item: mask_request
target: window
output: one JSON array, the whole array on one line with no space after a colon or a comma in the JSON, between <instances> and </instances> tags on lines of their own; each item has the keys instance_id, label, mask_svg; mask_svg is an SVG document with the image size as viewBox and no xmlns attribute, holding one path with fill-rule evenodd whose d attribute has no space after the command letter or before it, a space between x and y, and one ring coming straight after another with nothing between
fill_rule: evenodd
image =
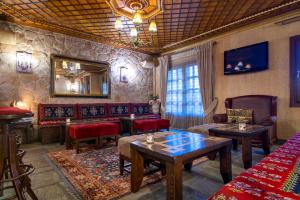
<instances>
[{"instance_id":1,"label":"window","mask_svg":"<svg viewBox=\"0 0 300 200\"><path fill-rule=\"evenodd\" d=\"M178 116L203 117L204 115L203 107L200 92L198 73L198 69L197 65L193 64L186 64L188 65L176 67L168 71L167 93L166 106L166 112L173 115Z\"/></svg>"}]
</instances>

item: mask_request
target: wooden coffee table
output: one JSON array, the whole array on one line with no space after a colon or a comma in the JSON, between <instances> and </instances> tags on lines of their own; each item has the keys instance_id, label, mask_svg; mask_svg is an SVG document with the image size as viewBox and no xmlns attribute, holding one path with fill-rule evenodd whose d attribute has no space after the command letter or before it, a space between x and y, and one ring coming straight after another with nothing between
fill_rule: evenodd
<instances>
[{"instance_id":1,"label":"wooden coffee table","mask_svg":"<svg viewBox=\"0 0 300 200\"><path fill-rule=\"evenodd\" d=\"M220 152L220 170L224 183L227 183L232 180L231 155L231 140L226 138L214 137L210 137L200 134L181 131L176 134L156 139L154 144L148 144L144 141L136 140L138 141L131 142L131 160L132 164L131 177L131 191L136 193L139 189L143 180L144 168L144 160L147 159L155 160L160 162L166 166L167 190L167 199L182 199L182 170L184 165L185 169L189 170L191 169L193 160L209 154L210 153L216 151Z\"/></svg>"},{"instance_id":2,"label":"wooden coffee table","mask_svg":"<svg viewBox=\"0 0 300 200\"><path fill-rule=\"evenodd\" d=\"M270 140L268 134L268 130L266 127L258 125L247 125L246 130L242 131L243 130L239 130L238 125L226 125L226 126L209 129L209 134L212 136L216 136L220 137L231 138L233 141L233 149L236 150L238 146L238 141L242 141L242 155L244 167L246 169L250 168L252 165L252 147L251 142L253 138L260 138L262 142L262 147L264 151L265 156L266 155L270 153Z\"/></svg>"}]
</instances>

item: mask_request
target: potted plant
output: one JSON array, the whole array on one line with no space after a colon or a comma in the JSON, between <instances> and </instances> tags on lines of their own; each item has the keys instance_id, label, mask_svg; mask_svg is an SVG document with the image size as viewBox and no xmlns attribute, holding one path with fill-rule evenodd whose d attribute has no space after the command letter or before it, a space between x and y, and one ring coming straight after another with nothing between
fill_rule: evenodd
<instances>
[{"instance_id":1,"label":"potted plant","mask_svg":"<svg viewBox=\"0 0 300 200\"><path fill-rule=\"evenodd\" d=\"M159 114L160 112L160 106L161 100L160 100L158 95L155 95L151 94L150 97L149 103L152 107L152 110L153 114Z\"/></svg>"}]
</instances>

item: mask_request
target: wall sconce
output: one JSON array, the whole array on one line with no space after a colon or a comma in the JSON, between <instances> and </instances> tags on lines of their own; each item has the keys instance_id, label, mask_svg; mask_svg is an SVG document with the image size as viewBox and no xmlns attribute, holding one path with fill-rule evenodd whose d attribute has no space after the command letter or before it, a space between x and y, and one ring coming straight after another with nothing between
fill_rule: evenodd
<instances>
[{"instance_id":1,"label":"wall sconce","mask_svg":"<svg viewBox=\"0 0 300 200\"><path fill-rule=\"evenodd\" d=\"M120 82L127 83L128 83L128 79L127 74L128 68L123 66L121 67L120 68Z\"/></svg>"},{"instance_id":2,"label":"wall sconce","mask_svg":"<svg viewBox=\"0 0 300 200\"><path fill-rule=\"evenodd\" d=\"M32 73L32 54L27 52L21 51L17 51L16 54L16 70L17 72L26 73Z\"/></svg>"},{"instance_id":3,"label":"wall sconce","mask_svg":"<svg viewBox=\"0 0 300 200\"><path fill-rule=\"evenodd\" d=\"M11 106L16 107L21 109L30 110L30 108L27 103L26 103L22 101L20 101L14 100L11 104Z\"/></svg>"}]
</instances>

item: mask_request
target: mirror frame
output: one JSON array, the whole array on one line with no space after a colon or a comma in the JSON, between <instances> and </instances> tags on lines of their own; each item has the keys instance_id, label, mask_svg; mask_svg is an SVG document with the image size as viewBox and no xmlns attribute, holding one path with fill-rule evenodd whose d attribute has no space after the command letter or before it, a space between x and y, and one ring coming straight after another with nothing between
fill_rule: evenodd
<instances>
[{"instance_id":1,"label":"mirror frame","mask_svg":"<svg viewBox=\"0 0 300 200\"><path fill-rule=\"evenodd\" d=\"M50 96L53 97L66 97L93 98L110 99L111 97L111 75L110 64L107 62L98 62L80 59L65 56L55 55L54 54L50 56L51 69L50 80ZM55 59L64 59L64 60L77 62L84 63L99 65L107 65L108 83L109 86L108 93L107 95L92 95L72 94L59 94L55 93L55 68L54 63Z\"/></svg>"}]
</instances>

